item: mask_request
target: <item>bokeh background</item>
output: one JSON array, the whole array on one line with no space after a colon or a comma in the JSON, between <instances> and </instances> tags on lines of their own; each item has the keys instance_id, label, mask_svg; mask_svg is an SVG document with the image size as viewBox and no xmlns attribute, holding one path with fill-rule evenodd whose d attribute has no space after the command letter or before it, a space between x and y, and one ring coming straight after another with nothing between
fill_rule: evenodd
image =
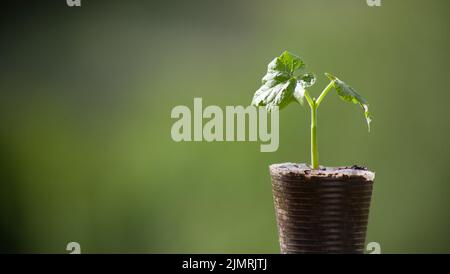
<instances>
[{"instance_id":1,"label":"bokeh background","mask_svg":"<svg viewBox=\"0 0 450 274\"><path fill-rule=\"evenodd\" d=\"M172 107L179 105L193 106L193 97L202 97L204 105L248 105L270 60L286 49L303 57L320 79L310 93L317 94L327 83L323 72L335 73L360 91L369 102L374 116L372 131L369 135L359 106L347 104L330 94L320 109L318 134L321 164L332 166L357 164L366 165L377 173L367 240L379 242L384 253L450 253L450 146L449 70L450 58L450 2L446 0L382 0L382 7L369 8L365 0L221 1L118 1L84 0L81 8L68 8L64 0L47 1L9 1L0 11L0 252L64 253L68 242L79 241L83 253L275 253L279 251L268 167L272 162L309 162L309 111L294 104L280 113L280 147L276 153L260 153L258 143L243 142L225 143L175 143L170 137Z\"/></svg>"}]
</instances>

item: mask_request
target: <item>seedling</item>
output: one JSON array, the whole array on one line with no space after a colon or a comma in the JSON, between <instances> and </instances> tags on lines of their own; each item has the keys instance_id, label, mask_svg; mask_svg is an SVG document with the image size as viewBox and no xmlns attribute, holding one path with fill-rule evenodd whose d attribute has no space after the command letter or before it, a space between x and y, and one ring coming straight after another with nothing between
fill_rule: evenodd
<instances>
[{"instance_id":1,"label":"seedling","mask_svg":"<svg viewBox=\"0 0 450 274\"><path fill-rule=\"evenodd\" d=\"M306 66L303 60L299 57L286 51L269 63L266 75L262 79L262 85L255 93L252 101L252 105L259 106L263 106L270 111L276 108L282 109L292 102L299 102L302 106L306 100L311 110L311 164L313 169L319 169L317 135L317 112L320 105L330 90L334 88L340 98L347 102L351 102L360 105L364 113L369 131L371 120L366 100L359 95L354 89L333 75L325 73L330 82L324 89L317 99L315 97L311 97L307 89L313 86L316 81L316 76L306 70Z\"/></svg>"}]
</instances>

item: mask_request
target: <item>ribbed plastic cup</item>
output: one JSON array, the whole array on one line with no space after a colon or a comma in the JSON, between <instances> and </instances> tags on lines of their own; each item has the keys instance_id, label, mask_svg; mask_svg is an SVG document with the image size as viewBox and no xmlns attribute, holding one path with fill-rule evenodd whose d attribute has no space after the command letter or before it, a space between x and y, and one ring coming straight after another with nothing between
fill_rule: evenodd
<instances>
[{"instance_id":1,"label":"ribbed plastic cup","mask_svg":"<svg viewBox=\"0 0 450 274\"><path fill-rule=\"evenodd\" d=\"M325 168L314 170L304 164L286 163L271 165L270 169L281 253L286 254L313 253L363 253L365 241L374 178L375 174L367 169L355 166L351 167Z\"/></svg>"}]
</instances>

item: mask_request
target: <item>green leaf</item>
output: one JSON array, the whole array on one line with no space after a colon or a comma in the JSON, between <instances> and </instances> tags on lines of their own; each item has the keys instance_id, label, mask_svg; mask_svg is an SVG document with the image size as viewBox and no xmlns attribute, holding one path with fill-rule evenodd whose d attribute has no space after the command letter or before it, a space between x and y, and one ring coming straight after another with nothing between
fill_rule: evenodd
<instances>
[{"instance_id":1,"label":"green leaf","mask_svg":"<svg viewBox=\"0 0 450 274\"><path fill-rule=\"evenodd\" d=\"M316 78L314 74L310 73L305 73L307 74L302 75L299 79L300 82L304 88L306 88L310 87L314 85L316 81Z\"/></svg>"},{"instance_id":2,"label":"green leaf","mask_svg":"<svg viewBox=\"0 0 450 274\"><path fill-rule=\"evenodd\" d=\"M256 91L251 105L260 106L265 106L267 110L272 111L276 107L281 109L288 105L292 100L292 95L294 91L295 87L295 81L289 80L285 82L277 82L276 80L272 80L267 82Z\"/></svg>"},{"instance_id":3,"label":"green leaf","mask_svg":"<svg viewBox=\"0 0 450 274\"><path fill-rule=\"evenodd\" d=\"M302 105L304 105L304 102L306 90L305 87L301 81L297 81L296 86L294 90L294 94L293 95L296 100Z\"/></svg>"},{"instance_id":4,"label":"green leaf","mask_svg":"<svg viewBox=\"0 0 450 274\"><path fill-rule=\"evenodd\" d=\"M302 103L305 96L305 88L311 87L315 82L315 78L314 74L307 72L305 63L301 58L289 52L285 51L278 57L272 60L268 65L267 72L262 79L262 86L256 91L252 101L252 105L259 106L265 106L269 111L274 109L276 107L283 108L292 102L298 101Z\"/></svg>"},{"instance_id":5,"label":"green leaf","mask_svg":"<svg viewBox=\"0 0 450 274\"><path fill-rule=\"evenodd\" d=\"M357 91L347 84L335 76L328 73L324 73L332 82L333 80L333 85L336 90L338 94L344 101L351 102L357 104L358 104L362 107L365 116L369 131L370 131L370 124L372 120L371 115L370 117L369 107L367 102Z\"/></svg>"}]
</instances>

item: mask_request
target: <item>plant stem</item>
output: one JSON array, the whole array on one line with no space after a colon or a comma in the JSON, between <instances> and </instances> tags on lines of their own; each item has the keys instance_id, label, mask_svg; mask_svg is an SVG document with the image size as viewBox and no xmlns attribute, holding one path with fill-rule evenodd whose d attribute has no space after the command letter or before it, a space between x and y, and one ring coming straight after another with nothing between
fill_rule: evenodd
<instances>
[{"instance_id":1,"label":"plant stem","mask_svg":"<svg viewBox=\"0 0 450 274\"><path fill-rule=\"evenodd\" d=\"M336 81L331 81L328 85L322 92L316 102L316 107L319 107L320 104L324 98L334 85L334 82Z\"/></svg>"},{"instance_id":2,"label":"plant stem","mask_svg":"<svg viewBox=\"0 0 450 274\"><path fill-rule=\"evenodd\" d=\"M305 97L311 109L313 107L314 103L314 101L309 94L309 93L306 89L305 92Z\"/></svg>"},{"instance_id":3,"label":"plant stem","mask_svg":"<svg viewBox=\"0 0 450 274\"><path fill-rule=\"evenodd\" d=\"M317 134L317 109L318 105L314 102L314 103L311 107L311 161L312 167L313 169L317 169L319 168L318 155Z\"/></svg>"}]
</instances>

